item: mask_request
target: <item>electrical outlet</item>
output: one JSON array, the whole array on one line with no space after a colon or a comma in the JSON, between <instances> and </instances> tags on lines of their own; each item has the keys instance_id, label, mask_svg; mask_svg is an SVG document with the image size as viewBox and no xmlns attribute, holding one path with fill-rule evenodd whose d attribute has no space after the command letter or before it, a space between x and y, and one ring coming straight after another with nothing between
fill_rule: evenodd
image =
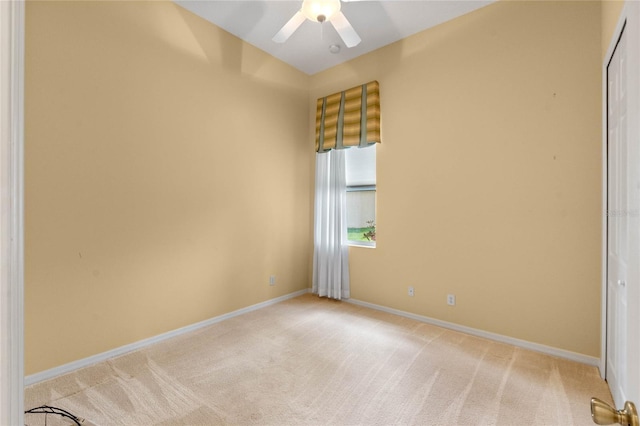
<instances>
[{"instance_id":1,"label":"electrical outlet","mask_svg":"<svg viewBox=\"0 0 640 426\"><path fill-rule=\"evenodd\" d=\"M276 277L275 275L271 275L269 278L269 284L270 286L274 286L276 283Z\"/></svg>"},{"instance_id":2,"label":"electrical outlet","mask_svg":"<svg viewBox=\"0 0 640 426\"><path fill-rule=\"evenodd\" d=\"M408 289L408 296L413 297L414 295L414 288L413 286L409 286Z\"/></svg>"},{"instance_id":3,"label":"electrical outlet","mask_svg":"<svg viewBox=\"0 0 640 426\"><path fill-rule=\"evenodd\" d=\"M447 304L453 306L455 306L456 302L455 299L455 295L451 294L448 294L447 297Z\"/></svg>"}]
</instances>

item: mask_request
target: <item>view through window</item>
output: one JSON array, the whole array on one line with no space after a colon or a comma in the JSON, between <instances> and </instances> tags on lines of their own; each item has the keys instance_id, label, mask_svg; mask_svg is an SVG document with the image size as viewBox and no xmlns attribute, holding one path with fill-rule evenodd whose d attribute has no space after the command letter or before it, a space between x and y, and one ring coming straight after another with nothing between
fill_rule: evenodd
<instances>
[{"instance_id":1,"label":"view through window","mask_svg":"<svg viewBox=\"0 0 640 426\"><path fill-rule=\"evenodd\" d=\"M376 144L363 148L352 147L346 150L347 216L348 238L350 244L356 245L375 246L376 238Z\"/></svg>"}]
</instances>

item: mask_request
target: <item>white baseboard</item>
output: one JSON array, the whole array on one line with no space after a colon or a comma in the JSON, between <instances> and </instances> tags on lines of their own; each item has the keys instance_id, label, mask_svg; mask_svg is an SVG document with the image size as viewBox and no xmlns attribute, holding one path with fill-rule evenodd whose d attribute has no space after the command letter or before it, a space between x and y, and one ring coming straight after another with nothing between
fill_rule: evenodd
<instances>
[{"instance_id":1,"label":"white baseboard","mask_svg":"<svg viewBox=\"0 0 640 426\"><path fill-rule=\"evenodd\" d=\"M276 298L272 299L203 321L133 343L31 375L24 377L24 384L27 386L65 374L151 345L219 322L270 306L283 301L311 292L311 289L304 289ZM601 359L569 351L485 331L399 310L354 299L343 299L344 302L385 312L472 335L504 343L558 357L598 367Z\"/></svg>"},{"instance_id":2,"label":"white baseboard","mask_svg":"<svg viewBox=\"0 0 640 426\"><path fill-rule=\"evenodd\" d=\"M283 301L308 293L310 289L305 289L272 299L203 321L136 342L124 346L85 358L34 374L24 377L24 385L27 386L65 374L119 356L148 346L195 330L235 317L270 306Z\"/></svg>"},{"instance_id":3,"label":"white baseboard","mask_svg":"<svg viewBox=\"0 0 640 426\"><path fill-rule=\"evenodd\" d=\"M356 299L346 299L345 302L393 314L449 329L511 345L538 352L553 356L570 360L597 367L600 367L600 358L593 357L565 350L510 337L444 321L391 308L366 302L360 301Z\"/></svg>"}]
</instances>

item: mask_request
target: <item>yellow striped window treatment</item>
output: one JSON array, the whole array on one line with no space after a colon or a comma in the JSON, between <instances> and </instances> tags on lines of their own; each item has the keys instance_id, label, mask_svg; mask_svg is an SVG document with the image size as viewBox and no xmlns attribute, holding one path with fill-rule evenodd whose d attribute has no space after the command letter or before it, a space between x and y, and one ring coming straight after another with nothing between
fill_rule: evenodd
<instances>
[{"instance_id":1,"label":"yellow striped window treatment","mask_svg":"<svg viewBox=\"0 0 640 426\"><path fill-rule=\"evenodd\" d=\"M316 152L324 152L333 149L341 149L351 147L364 147L381 142L380 133L380 107L379 84L376 80L338 93L336 93L317 100L316 125Z\"/></svg>"}]
</instances>

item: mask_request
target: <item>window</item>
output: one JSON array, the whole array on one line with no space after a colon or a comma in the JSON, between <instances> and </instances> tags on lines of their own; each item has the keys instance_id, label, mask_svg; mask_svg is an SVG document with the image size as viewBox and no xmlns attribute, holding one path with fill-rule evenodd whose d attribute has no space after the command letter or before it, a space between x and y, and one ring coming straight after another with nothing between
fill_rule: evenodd
<instances>
[{"instance_id":1,"label":"window","mask_svg":"<svg viewBox=\"0 0 640 426\"><path fill-rule=\"evenodd\" d=\"M363 148L353 148L346 149L346 174L347 194L346 201L348 237L349 244L375 247L376 237L376 143L371 146Z\"/></svg>"}]
</instances>

